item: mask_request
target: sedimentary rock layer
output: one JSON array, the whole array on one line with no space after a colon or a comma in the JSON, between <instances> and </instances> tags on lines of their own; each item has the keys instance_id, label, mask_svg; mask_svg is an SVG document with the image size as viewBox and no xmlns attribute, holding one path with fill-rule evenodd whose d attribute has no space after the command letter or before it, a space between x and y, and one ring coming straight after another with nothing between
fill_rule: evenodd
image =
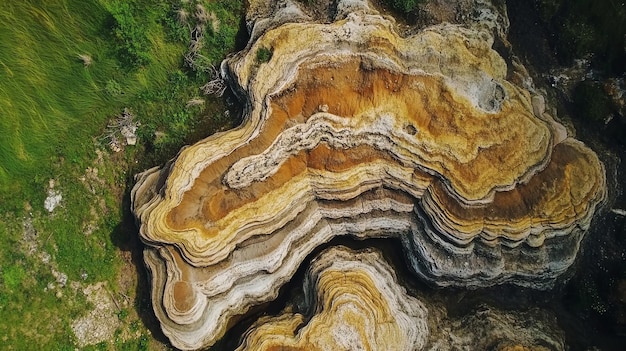
<instances>
[{"instance_id":1,"label":"sedimentary rock layer","mask_svg":"<svg viewBox=\"0 0 626 351\"><path fill-rule=\"evenodd\" d=\"M224 62L221 69L245 104L244 121L240 127L208 138L181 151L176 159L161 169L154 168L139 175L132 193L133 210L141 224L140 236L147 245L144 258L151 272L153 306L165 333L176 347L188 349L210 346L251 308L274 299L302 262L317 246L341 235L359 238L397 238L403 243L406 259L418 277L438 286L482 287L505 282L542 289L548 287L573 262L581 239L606 191L604 168L594 153L583 144L567 136L563 127L544 111L540 98L506 80L507 65L491 47L494 41L488 26L436 25L407 38L396 34L393 20L374 12L365 1L338 1L334 23L309 23L294 3L252 1L248 18L253 36L248 48ZM264 12L262 4L281 7ZM268 62L258 52L271 51Z\"/></svg>"},{"instance_id":2,"label":"sedimentary rock layer","mask_svg":"<svg viewBox=\"0 0 626 351\"><path fill-rule=\"evenodd\" d=\"M250 327L237 351L252 350L399 350L508 350L531 351L565 350L562 331L555 327L556 321L538 309L520 313L503 312L487 306L481 306L465 315L449 318L441 307L409 294L398 282L392 268L375 249L356 251L343 247L333 247L324 251L312 261L306 275L303 288L306 298L300 311L289 311L279 315L262 317Z\"/></svg>"},{"instance_id":3,"label":"sedimentary rock layer","mask_svg":"<svg viewBox=\"0 0 626 351\"><path fill-rule=\"evenodd\" d=\"M407 294L404 288L399 285L391 268L376 251L355 252L344 247L334 247L324 252L311 263L304 285L304 291L308 292L306 309L312 317L307 320L305 315L298 313L289 313L276 317L261 318L246 336L245 340L238 350L356 350L421 350L425 345L429 335L426 307L417 299Z\"/></svg>"},{"instance_id":4,"label":"sedimentary rock layer","mask_svg":"<svg viewBox=\"0 0 626 351\"><path fill-rule=\"evenodd\" d=\"M430 335L431 349L444 351L461 350L486 350L509 351L549 351L566 350L563 332L559 330L557 320L544 311L533 309L523 312L505 312L483 305L463 316L440 321L440 329Z\"/></svg>"}]
</instances>

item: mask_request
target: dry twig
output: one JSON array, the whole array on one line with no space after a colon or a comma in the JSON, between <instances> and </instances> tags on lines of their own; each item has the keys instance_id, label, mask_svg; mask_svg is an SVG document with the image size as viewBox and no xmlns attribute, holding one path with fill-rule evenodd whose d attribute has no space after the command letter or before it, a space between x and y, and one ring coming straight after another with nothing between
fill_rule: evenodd
<instances>
[{"instance_id":1,"label":"dry twig","mask_svg":"<svg viewBox=\"0 0 626 351\"><path fill-rule=\"evenodd\" d=\"M187 108L195 106L200 106L204 104L205 102L205 100L200 98L194 98L190 100L189 100L186 105Z\"/></svg>"},{"instance_id":2,"label":"dry twig","mask_svg":"<svg viewBox=\"0 0 626 351\"><path fill-rule=\"evenodd\" d=\"M197 4L196 9L195 16L198 21L203 24L206 24L210 18L209 14L206 10L201 4Z\"/></svg>"},{"instance_id":3,"label":"dry twig","mask_svg":"<svg viewBox=\"0 0 626 351\"><path fill-rule=\"evenodd\" d=\"M176 13L177 19L180 24L185 25L188 23L189 13L183 8L182 8L176 11Z\"/></svg>"},{"instance_id":4,"label":"dry twig","mask_svg":"<svg viewBox=\"0 0 626 351\"><path fill-rule=\"evenodd\" d=\"M107 140L109 146L112 151L117 152L121 151L124 145L135 145L137 138L135 133L140 124L139 122L134 121L134 116L128 108L124 108L123 112L108 124L102 139Z\"/></svg>"},{"instance_id":5,"label":"dry twig","mask_svg":"<svg viewBox=\"0 0 626 351\"><path fill-rule=\"evenodd\" d=\"M209 69L211 73L212 79L200 88L202 92L206 95L215 95L219 97L223 96L223 95L227 87L226 83L222 76L220 72L215 66L211 65Z\"/></svg>"}]
</instances>

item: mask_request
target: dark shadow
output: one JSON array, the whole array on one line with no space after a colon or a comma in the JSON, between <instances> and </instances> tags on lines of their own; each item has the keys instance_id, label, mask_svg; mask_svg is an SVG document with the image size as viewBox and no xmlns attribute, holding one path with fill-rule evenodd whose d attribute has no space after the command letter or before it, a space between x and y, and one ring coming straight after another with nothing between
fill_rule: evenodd
<instances>
[{"instance_id":1,"label":"dark shadow","mask_svg":"<svg viewBox=\"0 0 626 351\"><path fill-rule=\"evenodd\" d=\"M238 52L244 49L247 45L250 37L246 23L246 19L245 14L246 10L244 9L241 14L238 31L235 37L235 45L234 52ZM244 4L244 7L247 7L247 4Z\"/></svg>"},{"instance_id":2,"label":"dark shadow","mask_svg":"<svg viewBox=\"0 0 626 351\"><path fill-rule=\"evenodd\" d=\"M138 229L135 222L135 218L130 209L130 190L135 182L130 175L126 182L127 186L122 201L122 221L115 227L110 236L112 243L122 251L130 254L130 263L136 271L137 281L133 305L142 322L151 333L153 338L169 346L169 341L160 328L160 324L156 317L152 308L150 292L150 281L148 272L144 264L143 257L143 250L144 246L139 237Z\"/></svg>"},{"instance_id":3,"label":"dark shadow","mask_svg":"<svg viewBox=\"0 0 626 351\"><path fill-rule=\"evenodd\" d=\"M626 182L626 171L624 141L626 126L623 120L614 117L607 125L600 119L591 119L590 112L608 108L605 102L594 107L590 102L597 103L602 97L588 92L573 94L573 101L559 90L549 86L550 82L541 78L534 81L538 86L545 88L549 95L555 100L560 117L567 119L567 115L572 116L571 121L576 131L576 137L596 151L606 168L609 199L605 208L599 210L583 239L574 266L570 268L570 280L551 292L554 296L549 302L549 308L555 313L559 326L564 331L569 350L586 350L594 348L605 350L620 350L626 342L626 293L620 290L626 288L626 218L610 211L611 208L626 209L626 198L623 187ZM542 22L536 1L507 0L510 25L509 38L517 55L535 77L541 77L554 67L558 66L557 49L563 45L559 43L558 33L550 25ZM591 87L577 86L577 90ZM591 107L591 111L583 111Z\"/></svg>"},{"instance_id":4,"label":"dark shadow","mask_svg":"<svg viewBox=\"0 0 626 351\"><path fill-rule=\"evenodd\" d=\"M554 34L547 28L541 25L542 22L536 9L531 1L510 0L506 2L510 21L509 38L516 53L524 63L533 62L533 66L528 68L534 68L540 72L546 72L551 68L557 66L558 62L554 52L550 45L551 38Z\"/></svg>"}]
</instances>

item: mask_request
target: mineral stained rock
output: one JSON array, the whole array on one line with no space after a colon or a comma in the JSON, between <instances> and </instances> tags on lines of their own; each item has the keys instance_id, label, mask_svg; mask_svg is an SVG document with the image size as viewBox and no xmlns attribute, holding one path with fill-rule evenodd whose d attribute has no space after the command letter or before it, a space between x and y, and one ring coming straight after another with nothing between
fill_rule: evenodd
<instances>
[{"instance_id":1,"label":"mineral stained rock","mask_svg":"<svg viewBox=\"0 0 626 351\"><path fill-rule=\"evenodd\" d=\"M216 134L182 150L176 159L161 169L153 168L139 175L132 193L133 210L140 223L140 236L147 245L144 256L151 273L153 306L164 332L176 348L189 349L211 346L251 308L275 299L279 291L313 249L339 235L357 238L397 238L403 243L405 259L417 276L435 286L483 287L506 282L545 290L572 264L583 235L606 192L604 167L592 150L572 138L546 111L541 97L507 81L507 64L492 47L498 25L434 25L406 38L396 33L394 20L373 10L366 1L337 1L334 22L315 23L293 1L250 1L247 19L252 38L246 49L222 63L222 71L245 105L243 125L231 131Z\"/></svg>"}]
</instances>

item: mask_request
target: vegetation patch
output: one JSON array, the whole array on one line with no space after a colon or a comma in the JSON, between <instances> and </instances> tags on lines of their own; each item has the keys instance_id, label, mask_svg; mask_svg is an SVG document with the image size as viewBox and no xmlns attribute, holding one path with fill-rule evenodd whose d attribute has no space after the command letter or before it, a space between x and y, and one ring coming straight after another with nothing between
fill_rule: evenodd
<instances>
[{"instance_id":1,"label":"vegetation patch","mask_svg":"<svg viewBox=\"0 0 626 351\"><path fill-rule=\"evenodd\" d=\"M272 56L272 50L268 48L264 47L262 47L257 50L256 55L256 62L260 64L269 62Z\"/></svg>"},{"instance_id":2,"label":"vegetation patch","mask_svg":"<svg viewBox=\"0 0 626 351\"><path fill-rule=\"evenodd\" d=\"M129 253L122 251L136 233L128 216L127 194L134 173L171 159L182 146L233 125L224 100L216 96L204 96L200 87L213 78L214 72L189 68L183 59L189 48L194 22L181 20L181 12L198 13L200 7L210 14L200 54L211 65L216 65L233 49L241 17L242 1L107 0L0 1L0 110L3 114L0 120L0 243L0 339L5 350L28 350L34 345L43 350L73 350L79 347L89 350L154 350L166 347L149 336L151 332L140 317L149 314L150 308L137 293L137 281L120 284L120 269L132 264ZM80 344L72 325L98 308L83 289L103 283L114 307L112 318L119 323L110 339L91 345ZM113 151L106 135L126 111L132 112L132 127L136 128L137 142ZM43 207L52 182L61 202L49 210ZM124 133L115 129L117 138Z\"/></svg>"},{"instance_id":3,"label":"vegetation patch","mask_svg":"<svg viewBox=\"0 0 626 351\"><path fill-rule=\"evenodd\" d=\"M147 64L150 58L148 36L146 30L146 26L140 24L136 19L141 17L133 15L135 8L131 9L131 3L125 2L116 2L111 5L109 10L113 21L112 32L118 43L118 53L121 61L131 68L135 68Z\"/></svg>"},{"instance_id":4,"label":"vegetation patch","mask_svg":"<svg viewBox=\"0 0 626 351\"><path fill-rule=\"evenodd\" d=\"M610 107L611 103L600 83L591 81L583 81L577 85L573 92L573 98L576 116L582 120L597 122L604 122L613 112Z\"/></svg>"},{"instance_id":5,"label":"vegetation patch","mask_svg":"<svg viewBox=\"0 0 626 351\"><path fill-rule=\"evenodd\" d=\"M417 7L417 5L422 1L420 0L391 0L391 4L394 9L401 12L408 13L414 11Z\"/></svg>"},{"instance_id":6,"label":"vegetation patch","mask_svg":"<svg viewBox=\"0 0 626 351\"><path fill-rule=\"evenodd\" d=\"M619 1L567 0L534 0L539 11L541 18L554 34L552 38L552 44L557 50L558 56L562 64L569 64L572 60L590 54L595 54L594 65L610 74L618 75L626 71L626 5Z\"/></svg>"}]
</instances>

